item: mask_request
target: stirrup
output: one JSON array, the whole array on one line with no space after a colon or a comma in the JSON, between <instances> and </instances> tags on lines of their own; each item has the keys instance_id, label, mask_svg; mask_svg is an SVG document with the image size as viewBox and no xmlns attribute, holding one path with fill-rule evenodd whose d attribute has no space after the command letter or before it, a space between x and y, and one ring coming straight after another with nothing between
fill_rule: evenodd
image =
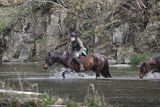
<instances>
[{"instance_id":1,"label":"stirrup","mask_svg":"<svg viewBox=\"0 0 160 107\"><path fill-rule=\"evenodd\" d=\"M80 70L82 71L86 69L84 67L81 63L80 65Z\"/></svg>"}]
</instances>

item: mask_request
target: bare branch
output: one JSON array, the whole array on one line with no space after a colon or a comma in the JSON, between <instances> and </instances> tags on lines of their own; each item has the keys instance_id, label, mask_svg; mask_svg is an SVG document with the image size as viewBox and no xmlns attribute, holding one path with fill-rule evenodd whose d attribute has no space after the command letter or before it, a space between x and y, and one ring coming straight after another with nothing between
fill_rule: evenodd
<instances>
[{"instance_id":1,"label":"bare branch","mask_svg":"<svg viewBox=\"0 0 160 107\"><path fill-rule=\"evenodd\" d=\"M67 8L62 5L52 1L46 0L38 0L38 2L47 3L51 3L61 7L66 10L69 10Z\"/></svg>"},{"instance_id":2,"label":"bare branch","mask_svg":"<svg viewBox=\"0 0 160 107\"><path fill-rule=\"evenodd\" d=\"M143 2L141 1L143 0L140 0L141 5L145 8L147 8Z\"/></svg>"},{"instance_id":3,"label":"bare branch","mask_svg":"<svg viewBox=\"0 0 160 107\"><path fill-rule=\"evenodd\" d=\"M139 0L136 0L136 2L138 6L140 9L141 10L143 10L139 2Z\"/></svg>"}]
</instances>

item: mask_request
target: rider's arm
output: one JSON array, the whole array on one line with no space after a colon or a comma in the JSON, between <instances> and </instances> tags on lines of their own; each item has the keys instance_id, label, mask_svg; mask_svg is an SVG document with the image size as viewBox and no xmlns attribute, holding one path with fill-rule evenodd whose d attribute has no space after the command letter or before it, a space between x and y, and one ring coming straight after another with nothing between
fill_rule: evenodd
<instances>
[{"instance_id":1,"label":"rider's arm","mask_svg":"<svg viewBox=\"0 0 160 107\"><path fill-rule=\"evenodd\" d=\"M81 54L84 48L82 41L78 38L77 40L81 49L80 50L78 53Z\"/></svg>"}]
</instances>

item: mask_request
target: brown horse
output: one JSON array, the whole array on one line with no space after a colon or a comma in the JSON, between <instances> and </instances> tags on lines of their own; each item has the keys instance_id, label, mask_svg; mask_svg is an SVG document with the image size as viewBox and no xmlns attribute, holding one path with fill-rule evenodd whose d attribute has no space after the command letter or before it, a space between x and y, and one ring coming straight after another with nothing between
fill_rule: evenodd
<instances>
[{"instance_id":1,"label":"brown horse","mask_svg":"<svg viewBox=\"0 0 160 107\"><path fill-rule=\"evenodd\" d=\"M85 69L85 71L87 70L91 70L95 72L96 72L96 78L99 77L100 77L100 72L105 78L110 77L111 79L111 75L110 75L108 62L105 56L98 54L94 54L94 53L84 57L82 55L79 59L80 61L83 65ZM67 68L70 68L76 72L80 72L80 68L79 64L76 63L73 59L73 54L70 52L63 51L65 52L63 52L58 51L54 52L49 52L47 56L46 57L44 67L45 70L46 68L47 70L48 66L52 66L55 63L59 63L63 65ZM63 78L65 78L65 73L62 73Z\"/></svg>"},{"instance_id":2,"label":"brown horse","mask_svg":"<svg viewBox=\"0 0 160 107\"><path fill-rule=\"evenodd\" d=\"M160 56L156 57L147 61L142 63L140 67L140 70L139 77L142 78L151 70L155 70L151 73L156 72L160 72Z\"/></svg>"}]
</instances>

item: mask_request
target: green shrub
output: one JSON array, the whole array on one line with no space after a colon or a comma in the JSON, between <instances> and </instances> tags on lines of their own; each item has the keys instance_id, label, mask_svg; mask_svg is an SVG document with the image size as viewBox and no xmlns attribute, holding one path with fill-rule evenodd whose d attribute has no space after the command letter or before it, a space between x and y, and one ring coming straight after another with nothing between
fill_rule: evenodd
<instances>
[{"instance_id":1,"label":"green shrub","mask_svg":"<svg viewBox=\"0 0 160 107\"><path fill-rule=\"evenodd\" d=\"M98 99L93 96L87 96L87 100L86 98L87 102L87 105L90 107L100 107L101 106L100 103L102 103L98 100L100 99Z\"/></svg>"},{"instance_id":2,"label":"green shrub","mask_svg":"<svg viewBox=\"0 0 160 107\"><path fill-rule=\"evenodd\" d=\"M68 100L66 102L65 100L65 104L68 106L66 107L79 107L77 103L77 102L72 101Z\"/></svg>"},{"instance_id":3,"label":"green shrub","mask_svg":"<svg viewBox=\"0 0 160 107\"><path fill-rule=\"evenodd\" d=\"M146 53L134 55L135 56L131 56L130 60L132 65L136 65L141 64L139 63L148 59L148 58L152 56L152 54L150 52L146 52Z\"/></svg>"}]
</instances>

